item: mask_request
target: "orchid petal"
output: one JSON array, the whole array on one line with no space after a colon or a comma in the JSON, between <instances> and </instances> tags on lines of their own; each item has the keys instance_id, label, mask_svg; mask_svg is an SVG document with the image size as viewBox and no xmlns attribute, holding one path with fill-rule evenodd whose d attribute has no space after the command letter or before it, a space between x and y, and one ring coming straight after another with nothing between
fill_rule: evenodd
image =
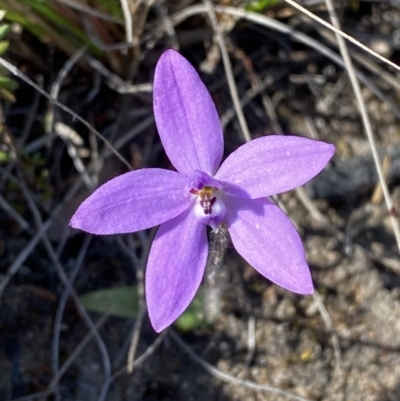
<instances>
[{"instance_id":1,"label":"orchid petal","mask_svg":"<svg viewBox=\"0 0 400 401\"><path fill-rule=\"evenodd\" d=\"M155 331L159 332L173 323L186 309L194 297L199 287L203 277L208 253L208 245L205 225L199 222L194 215L191 209L185 212L172 220L160 226L151 248L147 265L146 276L146 297L150 320Z\"/></svg>"},{"instance_id":2,"label":"orchid petal","mask_svg":"<svg viewBox=\"0 0 400 401\"><path fill-rule=\"evenodd\" d=\"M267 199L263 198L251 200L238 198L226 197L225 201L227 207L226 222L234 247L243 258L261 274L273 282L290 291L301 294L313 294L313 286L309 268L306 261L302 244L299 236L289 219L277 206Z\"/></svg>"},{"instance_id":3,"label":"orchid petal","mask_svg":"<svg viewBox=\"0 0 400 401\"><path fill-rule=\"evenodd\" d=\"M205 187L213 187L219 189L223 188L220 182L211 177L203 171L195 170L192 174L190 178L190 185L191 189L197 190L201 190Z\"/></svg>"},{"instance_id":4,"label":"orchid petal","mask_svg":"<svg viewBox=\"0 0 400 401\"><path fill-rule=\"evenodd\" d=\"M245 144L232 153L223 163L214 178L222 182L225 192L233 196L245 198L258 198L280 193L290 190L303 184L319 173L325 166L333 155L335 150L333 145L318 141L294 136L268 136L255 139Z\"/></svg>"},{"instance_id":5,"label":"orchid petal","mask_svg":"<svg viewBox=\"0 0 400 401\"><path fill-rule=\"evenodd\" d=\"M183 174L190 175L196 168L213 176L220 163L223 152L223 136L220 122L215 106L209 93L196 71L187 60L174 50L168 50L161 55L155 71L153 95L154 99L154 111L156 123L163 146L170 160L177 170Z\"/></svg>"},{"instance_id":6,"label":"orchid petal","mask_svg":"<svg viewBox=\"0 0 400 401\"><path fill-rule=\"evenodd\" d=\"M160 169L141 169L121 175L109 181L100 187L82 203L70 221L70 226L90 233L102 235L134 232L156 226L177 216L190 206L191 196L188 191L188 179L177 172Z\"/></svg>"}]
</instances>

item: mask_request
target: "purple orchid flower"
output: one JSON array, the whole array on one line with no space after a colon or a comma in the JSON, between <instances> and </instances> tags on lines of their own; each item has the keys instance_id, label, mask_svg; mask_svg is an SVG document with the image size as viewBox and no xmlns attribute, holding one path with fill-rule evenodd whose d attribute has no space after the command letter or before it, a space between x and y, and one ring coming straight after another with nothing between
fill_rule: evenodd
<instances>
[{"instance_id":1,"label":"purple orchid flower","mask_svg":"<svg viewBox=\"0 0 400 401\"><path fill-rule=\"evenodd\" d=\"M267 196L284 192L301 185L319 173L334 154L334 145L294 136L268 136L255 139L238 148L220 165L223 153L223 135L217 112L211 97L194 68L176 51L168 50L161 56L156 67L154 82L154 110L156 123L163 146L177 172L154 168L146 168L121 175L104 184L82 203L72 218L70 225L90 233L103 235L135 232L160 225L149 254L146 273L146 296L150 320L155 331L160 332L174 322L187 308L201 284L208 254L207 225L216 230L222 223L229 230L233 245L246 261L265 277L284 288L299 294L313 294L313 284L300 238L289 219Z\"/></svg>"}]
</instances>

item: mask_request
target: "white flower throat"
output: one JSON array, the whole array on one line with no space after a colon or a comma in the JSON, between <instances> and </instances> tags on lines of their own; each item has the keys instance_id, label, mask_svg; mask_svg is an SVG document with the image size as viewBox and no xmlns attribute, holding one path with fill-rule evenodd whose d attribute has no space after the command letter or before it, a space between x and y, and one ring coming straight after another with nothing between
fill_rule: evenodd
<instances>
[{"instance_id":1,"label":"white flower throat","mask_svg":"<svg viewBox=\"0 0 400 401\"><path fill-rule=\"evenodd\" d=\"M196 196L193 212L198 220L214 229L217 229L224 219L226 210L225 204L221 198L223 195L221 185L220 183L205 173L200 171L195 171L192 183L192 187L189 192ZM213 185L219 185L217 187Z\"/></svg>"}]
</instances>

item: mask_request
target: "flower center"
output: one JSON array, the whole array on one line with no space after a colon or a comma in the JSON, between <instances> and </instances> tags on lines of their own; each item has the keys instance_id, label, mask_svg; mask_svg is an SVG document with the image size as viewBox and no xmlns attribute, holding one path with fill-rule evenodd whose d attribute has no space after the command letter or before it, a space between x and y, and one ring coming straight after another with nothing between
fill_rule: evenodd
<instances>
[{"instance_id":1,"label":"flower center","mask_svg":"<svg viewBox=\"0 0 400 401\"><path fill-rule=\"evenodd\" d=\"M194 208L194 213L199 221L210 226L214 229L217 229L224 219L226 210L225 205L221 198L223 196L221 183L202 171L196 170L193 174L191 181L191 186L190 193L196 196Z\"/></svg>"},{"instance_id":2,"label":"flower center","mask_svg":"<svg viewBox=\"0 0 400 401\"><path fill-rule=\"evenodd\" d=\"M217 199L214 195L214 190L215 192L216 188L206 186L202 189L197 191L198 190L192 189L191 188L190 193L197 195L200 198L199 203L202 208L203 208L204 214L209 215L213 214L212 213L212 208Z\"/></svg>"}]
</instances>

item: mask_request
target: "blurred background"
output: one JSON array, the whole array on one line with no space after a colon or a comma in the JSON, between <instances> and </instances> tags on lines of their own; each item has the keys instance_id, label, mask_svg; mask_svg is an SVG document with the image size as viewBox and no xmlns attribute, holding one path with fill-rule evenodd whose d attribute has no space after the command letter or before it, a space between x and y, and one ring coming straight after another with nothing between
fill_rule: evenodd
<instances>
[{"instance_id":1,"label":"blurred background","mask_svg":"<svg viewBox=\"0 0 400 401\"><path fill-rule=\"evenodd\" d=\"M354 67L345 66L335 34L287 2L276 0L231 0L203 1L181 0L0 0L0 100L0 400L104 401L291 400L334 401L338 400L400 401L400 270L397 219L400 201L400 72L347 41ZM149 167L172 168L159 140L152 111L152 83L155 65L163 51L174 47L194 65L212 95L225 130L225 157L246 141L246 129L252 138L273 134L294 134L336 144L336 155L327 168L304 188L281 195L275 200L293 221L303 241L317 291L314 296L301 297L273 285L245 263L229 244L225 256L218 238L211 238L218 265L214 286L206 280L198 297L174 327L158 336L151 328L143 298L143 278L147 255L154 231L98 238L69 228L67 223L79 204L100 184L130 169ZM300 5L329 23L335 15L345 33L395 64L400 64L400 1L344 0L333 2L334 14L327 0L297 0ZM366 109L383 171L380 180L359 109L362 103ZM353 72L361 85L361 97L357 99L348 75ZM229 55L230 66L223 62L221 48ZM248 128L238 122L241 109ZM234 77L235 89L229 87L229 75ZM235 90L240 110L234 104Z\"/></svg>"}]
</instances>

